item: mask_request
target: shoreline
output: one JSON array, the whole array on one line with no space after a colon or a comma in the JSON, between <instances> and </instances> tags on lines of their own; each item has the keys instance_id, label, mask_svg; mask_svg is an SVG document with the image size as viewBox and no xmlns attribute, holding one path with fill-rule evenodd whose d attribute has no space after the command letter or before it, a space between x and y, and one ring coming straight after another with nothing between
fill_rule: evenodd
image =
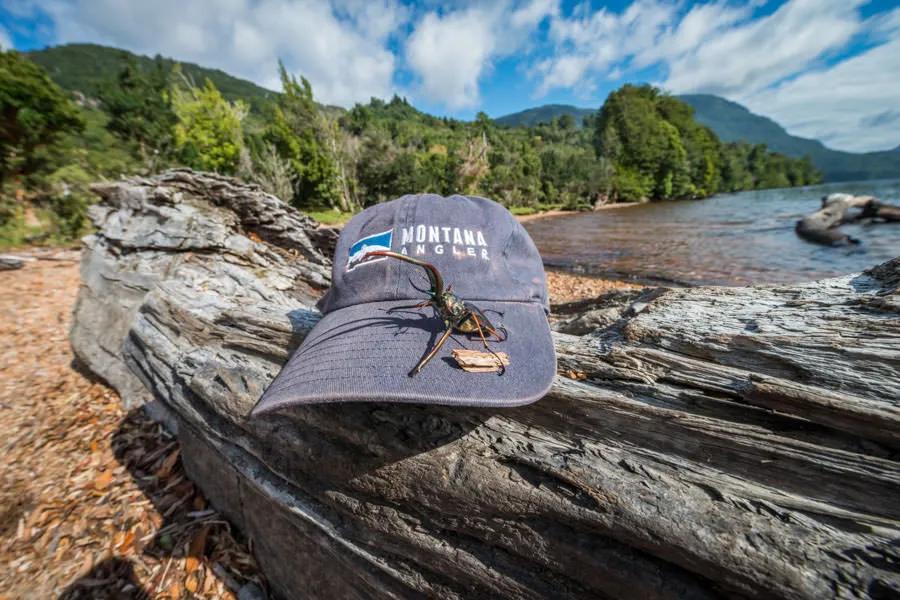
<instances>
[{"instance_id":1,"label":"shoreline","mask_svg":"<svg viewBox=\"0 0 900 600\"><path fill-rule=\"evenodd\" d=\"M615 278L574 273L544 266L546 274L551 306L565 304L594 299L611 292L627 290L639 290L648 286L643 283L631 282Z\"/></svg>"},{"instance_id":2,"label":"shoreline","mask_svg":"<svg viewBox=\"0 0 900 600\"><path fill-rule=\"evenodd\" d=\"M621 209L639 205L644 203L638 202L623 202L603 205L590 211L566 210L558 209L543 211L525 215L513 215L521 223L523 223L544 218L582 214L583 213L596 212L615 209ZM339 230L343 228L346 220L335 222L327 222L320 220L321 213L300 211L313 218L319 223L319 227L331 228ZM347 213L347 221L354 215Z\"/></svg>"},{"instance_id":3,"label":"shoreline","mask_svg":"<svg viewBox=\"0 0 900 600\"><path fill-rule=\"evenodd\" d=\"M607 210L627 208L641 204L640 202L625 202L621 203L614 203L601 206L590 211L564 210L551 210L524 215L515 216L520 223L551 217L574 215L592 212L598 212Z\"/></svg>"}]
</instances>

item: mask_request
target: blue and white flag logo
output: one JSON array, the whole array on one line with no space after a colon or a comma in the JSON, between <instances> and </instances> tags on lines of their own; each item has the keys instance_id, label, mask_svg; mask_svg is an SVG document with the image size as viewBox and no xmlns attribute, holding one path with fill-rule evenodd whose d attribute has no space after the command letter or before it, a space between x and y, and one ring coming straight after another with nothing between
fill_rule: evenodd
<instances>
[{"instance_id":1,"label":"blue and white flag logo","mask_svg":"<svg viewBox=\"0 0 900 600\"><path fill-rule=\"evenodd\" d=\"M346 269L348 272L360 265L385 259L387 257L371 257L367 259L364 258L368 252L379 250L391 250L392 238L393 230L388 230L384 232L370 235L359 240L352 245L349 250L349 255Z\"/></svg>"}]
</instances>

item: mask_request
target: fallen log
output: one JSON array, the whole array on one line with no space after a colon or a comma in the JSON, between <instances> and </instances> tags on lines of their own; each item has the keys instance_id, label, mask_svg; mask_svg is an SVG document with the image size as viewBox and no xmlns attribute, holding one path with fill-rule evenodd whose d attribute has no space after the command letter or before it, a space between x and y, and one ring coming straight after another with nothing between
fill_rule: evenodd
<instances>
[{"instance_id":1,"label":"fallen log","mask_svg":"<svg viewBox=\"0 0 900 600\"><path fill-rule=\"evenodd\" d=\"M92 213L99 231L86 240L72 343L81 361L118 388L127 404L158 400L177 430L187 471L208 497L248 537L275 594L284 597L714 598L877 598L900 594L900 461L900 258L859 274L795 286L653 290L597 305L603 316L569 325L586 335L555 334L560 373L547 397L527 407L497 410L410 405L356 404L309 406L254 420L246 416L263 390L319 317L313 303L329 282L327 244L316 224L259 190L222 177L176 170L148 179L134 179L97 188L104 201Z\"/></svg>"},{"instance_id":2,"label":"fallen log","mask_svg":"<svg viewBox=\"0 0 900 600\"><path fill-rule=\"evenodd\" d=\"M883 203L877 200L873 199L864 206L859 218L887 222L900 222L900 206L894 206Z\"/></svg>"},{"instance_id":3,"label":"fallen log","mask_svg":"<svg viewBox=\"0 0 900 600\"><path fill-rule=\"evenodd\" d=\"M0 270L14 270L23 268L27 259L21 257L10 255L0 255Z\"/></svg>"},{"instance_id":4,"label":"fallen log","mask_svg":"<svg viewBox=\"0 0 900 600\"><path fill-rule=\"evenodd\" d=\"M874 198L870 196L853 196L848 194L836 193L822 197L822 207L817 211L799 220L795 229L798 235L812 242L828 245L853 244L860 243L857 239L834 229L849 220L847 214L850 209L861 208L870 203Z\"/></svg>"}]
</instances>

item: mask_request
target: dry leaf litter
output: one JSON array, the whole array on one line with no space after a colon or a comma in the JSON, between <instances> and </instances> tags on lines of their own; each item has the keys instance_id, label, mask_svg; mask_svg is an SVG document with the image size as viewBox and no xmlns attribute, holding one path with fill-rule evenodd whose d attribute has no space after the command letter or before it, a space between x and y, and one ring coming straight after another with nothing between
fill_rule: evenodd
<instances>
[{"instance_id":1,"label":"dry leaf litter","mask_svg":"<svg viewBox=\"0 0 900 600\"><path fill-rule=\"evenodd\" d=\"M0 435L3 456L0 469L0 600L27 598L145 598L149 599L236 598L239 589L266 590L264 581L248 549L184 474L176 441L139 410L124 410L115 391L75 369L67 335L79 282L77 251L33 251L22 270L0 272ZM569 302L636 285L549 271L548 280L553 302Z\"/></svg>"},{"instance_id":2,"label":"dry leaf litter","mask_svg":"<svg viewBox=\"0 0 900 600\"><path fill-rule=\"evenodd\" d=\"M265 583L246 545L239 542L227 522L213 509L183 473L177 442L139 410L124 410L115 391L75 370L67 336L79 281L77 252L38 253L21 270L0 272L0 530L0 599L63 598L236 598L239 588L265 590Z\"/></svg>"}]
</instances>

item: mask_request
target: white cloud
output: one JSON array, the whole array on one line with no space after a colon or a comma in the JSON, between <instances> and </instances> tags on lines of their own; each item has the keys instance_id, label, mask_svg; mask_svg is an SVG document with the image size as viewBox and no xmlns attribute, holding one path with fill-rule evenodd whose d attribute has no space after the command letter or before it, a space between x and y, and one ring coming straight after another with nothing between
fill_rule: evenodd
<instances>
[{"instance_id":1,"label":"white cloud","mask_svg":"<svg viewBox=\"0 0 900 600\"><path fill-rule=\"evenodd\" d=\"M606 78L611 70L620 68L620 63L652 48L658 37L664 32L667 25L675 19L677 6L671 2L658 2L654 0L636 0L622 13L610 12L604 8L591 12L588 4L581 5L569 16L558 16L551 21L550 40L555 46L554 55L536 64L532 74L540 79L536 95L541 96L556 88L572 88L584 92L593 90L595 78Z\"/></svg>"},{"instance_id":2,"label":"white cloud","mask_svg":"<svg viewBox=\"0 0 900 600\"><path fill-rule=\"evenodd\" d=\"M701 92L718 94L747 105L752 110L775 119L794 134L819 139L832 147L857 151L895 147L900 141L900 84L896 83L900 67L900 9L883 12L863 21L858 9L866 0L789 0L767 16L755 17L756 2L740 5L722 1L695 5L685 11L681 2L662 0L635 0L622 13L590 9L586 3L569 14L553 18L549 38L555 49L552 56L536 63L530 72L538 79L537 96L561 87L578 93L591 92L599 80L613 80L647 67L659 69L662 74L657 84L674 93ZM873 48L826 68L830 58L863 36Z\"/></svg>"},{"instance_id":3,"label":"white cloud","mask_svg":"<svg viewBox=\"0 0 900 600\"><path fill-rule=\"evenodd\" d=\"M0 26L0 50L8 50L14 48L11 38L6 29Z\"/></svg>"},{"instance_id":4,"label":"white cloud","mask_svg":"<svg viewBox=\"0 0 900 600\"><path fill-rule=\"evenodd\" d=\"M537 65L535 73L540 77L539 95L559 87L572 87L586 79L604 78L612 66L636 69L660 64L667 72L663 86L675 92L702 91L723 94L748 93L778 82L801 71L828 52L843 47L863 26L856 9L864 0L791 0L766 17L751 20L753 5L734 6L725 2L696 5L681 15L681 3L657 0L635 0L623 13L614 13L601 9L593 13L584 11L554 19L550 35L556 46L555 56Z\"/></svg>"},{"instance_id":5,"label":"white cloud","mask_svg":"<svg viewBox=\"0 0 900 600\"><path fill-rule=\"evenodd\" d=\"M688 43L685 51L666 61L669 73L664 85L675 92L702 91L727 95L752 93L801 72L826 53L844 47L854 34L860 31L862 24L856 9L863 0L794 0L785 4L769 16L730 28L719 29L712 34L694 35L693 44Z\"/></svg>"},{"instance_id":6,"label":"white cloud","mask_svg":"<svg viewBox=\"0 0 900 600\"><path fill-rule=\"evenodd\" d=\"M418 23L406 46L406 57L411 68L421 80L420 93L431 100L443 103L452 108L459 108L477 104L479 97L479 80L487 67L489 59L495 51L495 44L487 20L479 8L442 17L430 12Z\"/></svg>"},{"instance_id":7,"label":"white cloud","mask_svg":"<svg viewBox=\"0 0 900 600\"><path fill-rule=\"evenodd\" d=\"M648 35L641 41L635 54L635 65L641 67L688 55L694 52L713 36L720 36L748 17L752 9L750 5L736 7L722 3L694 5L679 21L670 13L665 15L674 26L660 26L658 36Z\"/></svg>"},{"instance_id":8,"label":"white cloud","mask_svg":"<svg viewBox=\"0 0 900 600\"><path fill-rule=\"evenodd\" d=\"M623 10L596 9L586 0L569 11L560 10L560 0L459 0L455 3L424 0L415 7L407 0L1 0L6 13L17 19L34 19L41 12L53 22L55 42L96 42L203 64L278 90L277 59L282 59L290 72L308 77L318 100L346 106L373 96L387 97L397 91L395 81L411 77L410 94L415 100L429 100L452 110L479 106L481 86L500 60L511 59L535 80L536 97L561 88L585 96L594 93L599 81L622 81L657 72L657 84L675 93L702 92L721 94L779 122L794 134L815 137L837 148L859 150L893 147L900 143L900 88L895 79L900 70L900 7L862 19L859 8L867 0L787 0L773 11L764 9L767 0L714 0L694 5L684 0L632 0ZM0 45L11 46L10 34L0 26ZM861 40L867 48L857 55L852 44Z\"/></svg>"},{"instance_id":9,"label":"white cloud","mask_svg":"<svg viewBox=\"0 0 900 600\"><path fill-rule=\"evenodd\" d=\"M475 106L479 101L479 81L491 69L493 60L522 51L537 27L545 18L557 11L557 0L533 0L516 5L506 2L489 5L474 5L444 14L434 11L426 13L416 24L406 44L406 60L411 70L418 79L417 92L429 99L443 104L453 109Z\"/></svg>"},{"instance_id":10,"label":"white cloud","mask_svg":"<svg viewBox=\"0 0 900 600\"><path fill-rule=\"evenodd\" d=\"M54 20L57 42L92 42L108 44L151 55L158 53L178 59L218 68L274 89L280 88L277 76L277 59L282 59L289 71L308 77L318 100L345 106L372 96L389 96L394 90L395 57L387 46L388 38L403 25L408 16L406 9L396 0L336 0L332 3L310 0L158 0L150 3L138 0L43 0L39 7Z\"/></svg>"},{"instance_id":11,"label":"white cloud","mask_svg":"<svg viewBox=\"0 0 900 600\"><path fill-rule=\"evenodd\" d=\"M832 148L858 152L893 148L900 144L900 84L897 79L900 68L900 39L895 39L828 68L805 74L778 86L743 98L742 102L752 110L769 116L785 126L792 134L818 139Z\"/></svg>"}]
</instances>

